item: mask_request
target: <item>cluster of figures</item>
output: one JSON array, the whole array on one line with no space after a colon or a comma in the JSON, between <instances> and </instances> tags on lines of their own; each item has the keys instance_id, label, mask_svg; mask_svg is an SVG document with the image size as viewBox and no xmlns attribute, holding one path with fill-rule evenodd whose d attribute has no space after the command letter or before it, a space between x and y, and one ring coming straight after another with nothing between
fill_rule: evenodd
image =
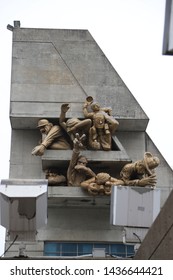
<instances>
[{"instance_id":1,"label":"cluster of figures","mask_svg":"<svg viewBox=\"0 0 173 280\"><path fill-rule=\"evenodd\" d=\"M117 120L113 117L111 108L101 108L97 102L93 102L93 97L88 97L84 103L83 108L83 112L85 117L84 121L77 118L66 119L66 114L69 109L69 104L62 104L61 108L61 112L59 120L59 125L54 125L46 119L41 119L37 124L42 136L40 143L32 151L32 155L42 156L47 148L49 149L62 150L73 149L71 158L66 176L55 173L50 170L46 170L46 177L48 180L49 185L61 185L66 183L69 186L78 186L88 190L89 193L93 195L111 195L111 188L113 185L126 186L150 186L154 188L156 184L156 178L155 169L159 164L159 159L148 152L145 153L143 159L133 163L126 164L121 170L119 178L112 177L107 173L103 172L96 174L87 166L87 157L80 155L80 151L86 149L110 151L112 148L112 136L119 124Z\"/></svg>"},{"instance_id":2,"label":"cluster of figures","mask_svg":"<svg viewBox=\"0 0 173 280\"><path fill-rule=\"evenodd\" d=\"M118 127L119 123L112 115L112 109L108 107L104 108L101 108L98 102L93 102L93 98L89 96L84 103L83 108L84 120L80 120L77 118L66 119L66 114L70 107L69 104L62 104L61 109L61 113L59 119L59 125L55 125L51 124L47 119L43 119L38 122L38 127L42 135L42 140L40 144L33 149L32 154L37 155L44 155L44 150L48 147L51 149L70 149L77 132L81 137L84 133L86 136L85 148L95 150L103 150L107 151L111 150L112 146L112 135ZM64 133L68 135L69 139L68 140Z\"/></svg>"}]
</instances>

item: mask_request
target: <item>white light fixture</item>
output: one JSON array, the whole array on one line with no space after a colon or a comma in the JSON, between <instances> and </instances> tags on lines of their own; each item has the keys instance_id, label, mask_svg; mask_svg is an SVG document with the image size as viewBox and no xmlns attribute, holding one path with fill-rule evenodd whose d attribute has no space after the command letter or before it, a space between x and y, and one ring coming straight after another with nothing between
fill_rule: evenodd
<instances>
[{"instance_id":1,"label":"white light fixture","mask_svg":"<svg viewBox=\"0 0 173 280\"><path fill-rule=\"evenodd\" d=\"M0 185L0 224L5 227L8 231L11 240L13 240L16 235L18 235L18 240L31 240L35 239L35 236L38 229L44 226L47 222L47 190L48 180L3 180Z\"/></svg>"}]
</instances>

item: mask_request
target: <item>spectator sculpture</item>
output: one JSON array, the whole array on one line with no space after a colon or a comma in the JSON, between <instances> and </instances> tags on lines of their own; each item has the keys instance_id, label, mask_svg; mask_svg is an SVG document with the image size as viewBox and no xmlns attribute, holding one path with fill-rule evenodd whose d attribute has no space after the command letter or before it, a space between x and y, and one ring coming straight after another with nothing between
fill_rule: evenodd
<instances>
[{"instance_id":1,"label":"spectator sculpture","mask_svg":"<svg viewBox=\"0 0 173 280\"><path fill-rule=\"evenodd\" d=\"M119 124L117 120L116 121L112 115L112 109L110 108L101 108L98 102L93 102L93 98L91 97L87 97L85 102L84 103L83 107L83 111L85 118L88 118L92 120L92 125L90 129L89 130L89 145L92 149L97 150L103 150L107 151L111 150L112 146L112 135L115 131L117 128ZM92 111L90 113L89 109L89 105Z\"/></svg>"},{"instance_id":2,"label":"spectator sculpture","mask_svg":"<svg viewBox=\"0 0 173 280\"><path fill-rule=\"evenodd\" d=\"M60 150L66 150L71 148L63 133L63 132L62 128L58 125L54 125L51 123L46 119L40 119L38 123L38 127L42 136L42 138L40 142L32 151L32 155L41 156L45 153L44 152L47 148L51 149Z\"/></svg>"},{"instance_id":3,"label":"spectator sculpture","mask_svg":"<svg viewBox=\"0 0 173 280\"><path fill-rule=\"evenodd\" d=\"M155 168L159 165L160 162L158 157L153 156L150 152L146 152L143 159L135 162L133 163L126 164L122 169L120 173L120 176L123 181L125 185L132 186L140 186L144 187L147 186L151 186L153 189L155 186L157 181L155 172Z\"/></svg>"},{"instance_id":4,"label":"spectator sculpture","mask_svg":"<svg viewBox=\"0 0 173 280\"><path fill-rule=\"evenodd\" d=\"M66 185L66 177L64 175L60 174L58 174L56 170L48 169L49 170L45 170L46 179L48 179L48 185L51 186Z\"/></svg>"},{"instance_id":5,"label":"spectator sculpture","mask_svg":"<svg viewBox=\"0 0 173 280\"><path fill-rule=\"evenodd\" d=\"M68 186L81 186L81 182L82 182L88 178L95 176L95 174L91 169L86 166L87 164L87 160L85 156L80 155L80 149L83 148L82 140L83 141L85 137L85 135L79 136L79 134L76 134L76 136L73 142L74 144L72 155L67 172L67 178Z\"/></svg>"},{"instance_id":6,"label":"spectator sculpture","mask_svg":"<svg viewBox=\"0 0 173 280\"><path fill-rule=\"evenodd\" d=\"M87 137L88 136L88 132L91 126L91 122L92 123L90 119L80 120L78 118L74 118L74 117L70 119L66 120L66 114L70 107L68 103L64 103L66 104L62 104L61 108L61 112L60 116L59 123L64 130L68 133L72 141L75 139L75 136L77 132L81 137L84 133Z\"/></svg>"},{"instance_id":7,"label":"spectator sculpture","mask_svg":"<svg viewBox=\"0 0 173 280\"><path fill-rule=\"evenodd\" d=\"M124 184L123 180L117 179L112 177L107 173L102 172L100 173L99 173L95 176L81 183L81 187L88 190L89 193L93 195L110 195L111 193L111 189L113 185L124 185Z\"/></svg>"}]
</instances>

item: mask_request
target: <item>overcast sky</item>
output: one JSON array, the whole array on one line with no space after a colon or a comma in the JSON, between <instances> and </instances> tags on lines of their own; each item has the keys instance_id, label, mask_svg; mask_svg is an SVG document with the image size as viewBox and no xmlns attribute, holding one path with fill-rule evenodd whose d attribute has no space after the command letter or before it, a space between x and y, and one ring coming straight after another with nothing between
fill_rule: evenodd
<instances>
[{"instance_id":1,"label":"overcast sky","mask_svg":"<svg viewBox=\"0 0 173 280\"><path fill-rule=\"evenodd\" d=\"M12 32L6 29L7 24L13 25L13 20L19 20L21 23L21 27L32 28L41 28L88 29L91 34L113 66L150 119L147 132L169 165L173 168L172 122L173 116L173 112L171 96L173 92L172 71L173 65L173 56L162 56L162 51L165 9L165 0L61 0L0 0L0 36L1 40L0 49L0 109L1 119L0 152L1 158L0 179L7 179L9 175L10 141L9 103L10 97L11 61Z\"/></svg>"}]
</instances>

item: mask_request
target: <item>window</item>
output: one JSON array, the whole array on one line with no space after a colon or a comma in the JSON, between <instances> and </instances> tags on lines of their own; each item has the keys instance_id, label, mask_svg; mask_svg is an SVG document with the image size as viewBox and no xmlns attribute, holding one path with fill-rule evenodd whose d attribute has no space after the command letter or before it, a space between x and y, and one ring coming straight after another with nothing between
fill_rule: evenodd
<instances>
[{"instance_id":1,"label":"window","mask_svg":"<svg viewBox=\"0 0 173 280\"><path fill-rule=\"evenodd\" d=\"M87 243L79 242L81 243L66 242L60 243L62 242L50 242L46 241L44 245L44 255L47 256L74 256L91 255L94 248L105 248L105 251L107 255L108 255L125 258L129 257L134 255L134 245L119 244L113 243Z\"/></svg>"}]
</instances>

